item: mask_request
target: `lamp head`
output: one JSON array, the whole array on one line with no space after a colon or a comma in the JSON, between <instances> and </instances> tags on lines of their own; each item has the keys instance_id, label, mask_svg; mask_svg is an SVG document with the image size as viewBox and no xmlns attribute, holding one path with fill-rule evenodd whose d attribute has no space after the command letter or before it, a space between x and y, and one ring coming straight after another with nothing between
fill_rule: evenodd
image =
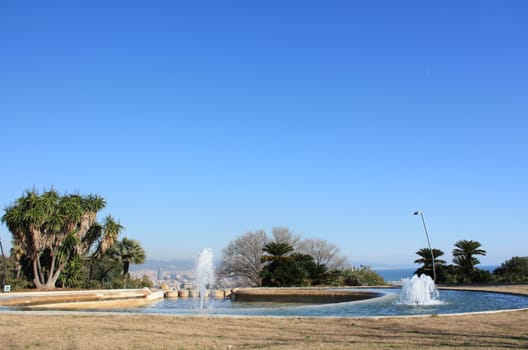
<instances>
[{"instance_id":1,"label":"lamp head","mask_svg":"<svg viewBox=\"0 0 528 350\"><path fill-rule=\"evenodd\" d=\"M422 215L422 212L421 211L417 211L412 214L414 215Z\"/></svg>"}]
</instances>

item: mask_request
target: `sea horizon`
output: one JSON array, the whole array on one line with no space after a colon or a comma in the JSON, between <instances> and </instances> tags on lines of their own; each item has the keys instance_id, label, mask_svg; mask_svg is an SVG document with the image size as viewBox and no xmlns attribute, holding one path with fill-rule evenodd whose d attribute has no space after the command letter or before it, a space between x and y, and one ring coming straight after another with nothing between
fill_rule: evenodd
<instances>
[{"instance_id":1,"label":"sea horizon","mask_svg":"<svg viewBox=\"0 0 528 350\"><path fill-rule=\"evenodd\" d=\"M394 268L386 267L388 268L372 269L376 272L381 276L382 276L385 281L389 283L392 282L400 282L404 278L409 278L413 276L418 267L400 268ZM479 269L486 270L491 272L500 265L483 265L481 266L477 266Z\"/></svg>"}]
</instances>

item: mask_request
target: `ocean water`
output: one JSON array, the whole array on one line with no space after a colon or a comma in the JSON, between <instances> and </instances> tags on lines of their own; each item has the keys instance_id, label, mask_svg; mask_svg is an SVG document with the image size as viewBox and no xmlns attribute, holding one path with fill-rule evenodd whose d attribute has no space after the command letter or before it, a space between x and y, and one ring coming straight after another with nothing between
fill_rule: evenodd
<instances>
[{"instance_id":1,"label":"ocean water","mask_svg":"<svg viewBox=\"0 0 528 350\"><path fill-rule=\"evenodd\" d=\"M385 281L389 283L400 282L404 278L411 278L416 270L419 268L419 264L414 268L392 269L375 269L375 271L383 277ZM486 270L491 272L499 266L495 265L479 265L477 266L479 269Z\"/></svg>"},{"instance_id":2,"label":"ocean water","mask_svg":"<svg viewBox=\"0 0 528 350\"><path fill-rule=\"evenodd\" d=\"M406 268L404 269L383 269L375 270L378 274L382 276L387 283L395 282L399 282L404 278L411 278L416 270L416 268Z\"/></svg>"}]
</instances>

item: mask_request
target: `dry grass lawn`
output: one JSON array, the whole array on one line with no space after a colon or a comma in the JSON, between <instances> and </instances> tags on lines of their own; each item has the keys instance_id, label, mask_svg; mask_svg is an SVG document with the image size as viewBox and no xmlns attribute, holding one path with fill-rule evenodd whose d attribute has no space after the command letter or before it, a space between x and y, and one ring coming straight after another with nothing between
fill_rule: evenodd
<instances>
[{"instance_id":1,"label":"dry grass lawn","mask_svg":"<svg viewBox=\"0 0 528 350\"><path fill-rule=\"evenodd\" d=\"M71 314L0 313L0 347L6 349L206 349L418 349L454 348L475 349L528 349L528 310L508 312L453 316L370 318L282 318L260 317L216 317L182 316ZM517 287L516 292L528 294L528 287Z\"/></svg>"}]
</instances>

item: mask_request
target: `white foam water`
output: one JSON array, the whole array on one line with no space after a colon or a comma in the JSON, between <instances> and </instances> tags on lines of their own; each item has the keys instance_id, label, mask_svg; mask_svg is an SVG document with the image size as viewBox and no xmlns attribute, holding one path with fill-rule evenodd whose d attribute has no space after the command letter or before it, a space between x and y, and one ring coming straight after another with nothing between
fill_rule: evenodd
<instances>
[{"instance_id":1,"label":"white foam water","mask_svg":"<svg viewBox=\"0 0 528 350\"><path fill-rule=\"evenodd\" d=\"M213 254L211 248L206 248L199 254L198 259L196 270L196 281L198 285L199 292L200 306L199 304L200 309L204 309L204 302L207 295L207 287L214 285Z\"/></svg>"},{"instance_id":2,"label":"white foam water","mask_svg":"<svg viewBox=\"0 0 528 350\"><path fill-rule=\"evenodd\" d=\"M402 288L400 296L399 304L406 305L437 305L443 303L438 299L439 295L434 282L430 276L422 274L421 276L414 275L412 278L406 278L402 279Z\"/></svg>"}]
</instances>

